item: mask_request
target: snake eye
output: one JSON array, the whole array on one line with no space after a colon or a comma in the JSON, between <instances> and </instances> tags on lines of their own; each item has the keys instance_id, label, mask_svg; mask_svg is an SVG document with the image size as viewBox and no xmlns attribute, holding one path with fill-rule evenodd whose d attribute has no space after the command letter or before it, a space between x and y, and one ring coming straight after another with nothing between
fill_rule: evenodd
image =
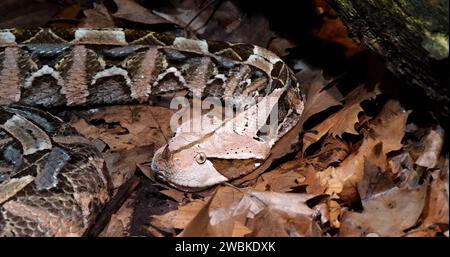
<instances>
[{"instance_id":1,"label":"snake eye","mask_svg":"<svg viewBox=\"0 0 450 257\"><path fill-rule=\"evenodd\" d=\"M205 163L207 158L206 157L205 153L201 152L197 153L194 157L195 161L199 164L201 164Z\"/></svg>"}]
</instances>

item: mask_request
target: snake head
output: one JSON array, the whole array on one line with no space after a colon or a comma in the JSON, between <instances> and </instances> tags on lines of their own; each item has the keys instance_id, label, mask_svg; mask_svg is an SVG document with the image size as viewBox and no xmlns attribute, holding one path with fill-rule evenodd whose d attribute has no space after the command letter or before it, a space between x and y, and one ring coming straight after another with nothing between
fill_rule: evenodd
<instances>
[{"instance_id":1,"label":"snake head","mask_svg":"<svg viewBox=\"0 0 450 257\"><path fill-rule=\"evenodd\" d=\"M282 136L284 131L289 131L298 121L298 117L302 110L291 110L283 111L284 115L279 117L278 105L281 95L286 96L282 100L291 102L285 106L295 106L290 99L290 94L283 94L286 88L277 88L272 91L269 97L265 97L256 104L250 106L231 119L223 120L215 116L210 117L206 114L190 119L179 126L174 137L170 139L166 145L156 151L153 158L152 167L157 176L173 186L186 191L198 190L247 175L260 167L262 169L268 166L263 164L268 158L274 145ZM191 130L196 124L202 124L201 130ZM204 124L204 120L212 121ZM298 99L295 94L293 99ZM267 124L268 119L272 120ZM286 147L285 151L290 152ZM281 119L282 123L278 124Z\"/></svg>"},{"instance_id":2,"label":"snake head","mask_svg":"<svg viewBox=\"0 0 450 257\"><path fill-rule=\"evenodd\" d=\"M273 119L273 113L284 89L275 89L272 95L253 105L241 112L231 119L223 121L219 118L207 117L207 114L189 120L183 123L178 127L174 137L170 139L166 145L156 151L152 163L152 168L157 176L177 188L187 191L197 190L247 175L260 167L269 156L274 145L281 136L280 129L289 130L291 125L296 124L297 118L287 126L285 122L279 124L278 115L274 117L275 122L268 122L273 125L266 126L270 115ZM195 131L191 129L196 124L202 124L201 130ZM213 121L206 124L202 121L206 118ZM285 114L282 120L286 120L289 115Z\"/></svg>"},{"instance_id":3,"label":"snake head","mask_svg":"<svg viewBox=\"0 0 450 257\"><path fill-rule=\"evenodd\" d=\"M156 151L152 164L152 168L157 176L177 188L187 191L199 190L211 186L248 174L258 167L270 153L270 146L267 142L234 133L223 133L219 130L214 133L208 134L180 133L169 141L168 144Z\"/></svg>"}]
</instances>

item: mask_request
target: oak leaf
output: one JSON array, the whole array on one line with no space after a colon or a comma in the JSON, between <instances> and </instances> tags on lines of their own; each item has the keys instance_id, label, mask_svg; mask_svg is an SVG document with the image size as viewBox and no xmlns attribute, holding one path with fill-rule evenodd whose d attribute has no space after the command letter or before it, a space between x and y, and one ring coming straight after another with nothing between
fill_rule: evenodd
<instances>
[{"instance_id":1,"label":"oak leaf","mask_svg":"<svg viewBox=\"0 0 450 257\"><path fill-rule=\"evenodd\" d=\"M343 189L350 199L354 196L353 191L354 185L363 179L364 173L365 159L369 160L384 170L387 165L387 153L400 149L402 145L401 141L404 136L405 126L410 112L403 109L397 101L388 101L375 119L372 120L369 125L370 128L366 134L361 145L356 151L352 153L337 167L330 167L323 171L316 174L317 182L311 182L307 192L312 193L317 193L317 190L321 190L325 187L325 192L335 198L342 194ZM317 189L317 185L322 186Z\"/></svg>"},{"instance_id":2,"label":"oak leaf","mask_svg":"<svg viewBox=\"0 0 450 257\"><path fill-rule=\"evenodd\" d=\"M361 106L361 102L374 98L381 93L377 86L372 89L363 86L359 86L344 97L342 109L333 114L321 123L305 132L303 140L303 149L307 149L312 144L321 139L325 134L329 133L333 136L337 136L341 137L343 133L356 134L360 134L355 129L355 124L359 121L358 114L363 111Z\"/></svg>"},{"instance_id":3,"label":"oak leaf","mask_svg":"<svg viewBox=\"0 0 450 257\"><path fill-rule=\"evenodd\" d=\"M302 121L305 122L313 115L325 110L331 107L341 105L342 96L338 89L334 86L327 88L326 87L330 82L330 80L324 79L322 71L309 71L308 73L304 72L299 72L297 76L300 84L305 86L306 95L306 99L305 108L302 114Z\"/></svg>"}]
</instances>

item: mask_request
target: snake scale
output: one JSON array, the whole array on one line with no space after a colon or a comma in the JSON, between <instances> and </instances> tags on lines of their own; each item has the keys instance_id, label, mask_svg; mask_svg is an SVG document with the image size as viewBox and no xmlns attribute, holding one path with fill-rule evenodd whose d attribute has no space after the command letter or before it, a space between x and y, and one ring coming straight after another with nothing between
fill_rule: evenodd
<instances>
[{"instance_id":1,"label":"snake scale","mask_svg":"<svg viewBox=\"0 0 450 257\"><path fill-rule=\"evenodd\" d=\"M261 104L249 104L233 119L235 127L229 130L229 121L221 121L195 132L176 131L167 144L155 153L152 168L156 175L168 183L183 190L199 189L230 180L238 180L247 175L264 171L273 160L292 151L291 144L296 142L299 132L293 132L298 126L303 109L304 97L300 86L292 72L279 57L266 49L250 44L195 40L152 32L123 29L12 29L0 30L0 236L83 236L110 198L109 178L102 156L92 143L63 121L44 110L55 107L93 107L117 104L147 103L155 105L181 95L188 98L213 96L222 100L229 99L240 104L257 97L271 108L277 106L277 125L275 130L262 135L258 129L248 129L255 121L255 116L268 119L267 114L258 116Z\"/></svg>"}]
</instances>

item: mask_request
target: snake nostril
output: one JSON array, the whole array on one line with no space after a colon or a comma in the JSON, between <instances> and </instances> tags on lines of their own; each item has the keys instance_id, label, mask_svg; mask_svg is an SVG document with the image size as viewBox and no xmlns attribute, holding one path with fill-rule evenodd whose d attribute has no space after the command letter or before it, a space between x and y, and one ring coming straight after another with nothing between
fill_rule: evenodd
<instances>
[{"instance_id":1,"label":"snake nostril","mask_svg":"<svg viewBox=\"0 0 450 257\"><path fill-rule=\"evenodd\" d=\"M195 161L200 164L201 164L205 163L207 158L206 157L205 153L201 152L197 153L194 157Z\"/></svg>"}]
</instances>

